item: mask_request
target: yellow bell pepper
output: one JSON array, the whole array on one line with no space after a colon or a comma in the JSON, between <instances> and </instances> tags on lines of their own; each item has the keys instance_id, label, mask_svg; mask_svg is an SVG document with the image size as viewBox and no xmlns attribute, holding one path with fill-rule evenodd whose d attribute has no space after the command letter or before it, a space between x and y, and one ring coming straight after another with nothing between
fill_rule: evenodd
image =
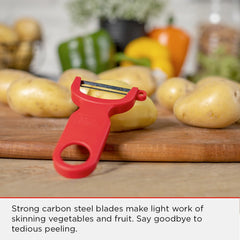
<instances>
[{"instance_id":1,"label":"yellow bell pepper","mask_svg":"<svg viewBox=\"0 0 240 240\"><path fill-rule=\"evenodd\" d=\"M173 76L174 72L172 64L170 60L170 56L168 48L166 46L162 45L157 41L148 37L142 37L135 39L128 44L124 50L124 52L125 56L131 61L122 61L120 65L123 66L129 66L135 64L137 64L133 61L130 60L135 58L137 63L137 59L141 59L144 60L148 59L150 62L150 67L154 70L159 69L163 71L167 76L169 78Z\"/></svg>"}]
</instances>

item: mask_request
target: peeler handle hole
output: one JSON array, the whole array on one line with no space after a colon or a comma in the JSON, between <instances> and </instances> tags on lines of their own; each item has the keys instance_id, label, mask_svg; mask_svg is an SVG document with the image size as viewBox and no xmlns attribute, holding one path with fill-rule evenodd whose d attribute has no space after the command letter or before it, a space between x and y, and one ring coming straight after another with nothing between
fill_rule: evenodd
<instances>
[{"instance_id":1,"label":"peeler handle hole","mask_svg":"<svg viewBox=\"0 0 240 240\"><path fill-rule=\"evenodd\" d=\"M90 154L88 149L85 147L81 145L77 144L73 144L68 146L61 152L61 157L64 162L70 165L79 165L79 161L76 161L77 160L86 161L89 157ZM70 160L74 160L74 161L70 161Z\"/></svg>"}]
</instances>

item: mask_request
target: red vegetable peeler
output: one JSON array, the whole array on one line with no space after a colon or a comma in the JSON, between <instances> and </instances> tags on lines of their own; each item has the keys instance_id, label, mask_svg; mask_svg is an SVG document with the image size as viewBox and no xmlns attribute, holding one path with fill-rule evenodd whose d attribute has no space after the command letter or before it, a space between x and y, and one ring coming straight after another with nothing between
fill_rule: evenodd
<instances>
[{"instance_id":1,"label":"red vegetable peeler","mask_svg":"<svg viewBox=\"0 0 240 240\"><path fill-rule=\"evenodd\" d=\"M56 171L65 177L70 178L82 178L87 176L93 172L99 160L109 133L111 124L110 117L115 114L126 112L132 108L136 100L143 101L146 99L146 92L135 87L131 89L124 88L82 80L77 75L71 87L72 99L75 104L80 108L71 115L54 151L53 156L53 160ZM84 163L77 165L72 165L65 163L61 156L62 151L67 147L74 144L76 144L87 148L89 152L89 158ZM104 91L108 91L126 95L124 98L115 100L100 99L85 94L80 91L80 87L96 89Z\"/></svg>"}]
</instances>

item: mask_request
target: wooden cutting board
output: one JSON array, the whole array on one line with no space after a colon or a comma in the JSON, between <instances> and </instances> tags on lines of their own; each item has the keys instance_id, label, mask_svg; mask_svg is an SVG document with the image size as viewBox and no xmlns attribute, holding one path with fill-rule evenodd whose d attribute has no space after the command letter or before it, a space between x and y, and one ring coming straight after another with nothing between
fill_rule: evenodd
<instances>
[{"instance_id":1,"label":"wooden cutting board","mask_svg":"<svg viewBox=\"0 0 240 240\"><path fill-rule=\"evenodd\" d=\"M169 112L159 107L159 115L157 121L152 125L145 129L119 133L110 133L103 153L101 159L106 160L137 161L183 161L200 162L204 161L209 162L233 162L240 161L240 125L233 125L224 129L206 129L188 126L181 123ZM41 118L19 116L6 106L0 104L0 157L5 158L45 159L51 159L52 153L61 134L68 119ZM76 146L70 146L63 151L63 159L80 159L85 160L87 156L82 149Z\"/></svg>"}]
</instances>

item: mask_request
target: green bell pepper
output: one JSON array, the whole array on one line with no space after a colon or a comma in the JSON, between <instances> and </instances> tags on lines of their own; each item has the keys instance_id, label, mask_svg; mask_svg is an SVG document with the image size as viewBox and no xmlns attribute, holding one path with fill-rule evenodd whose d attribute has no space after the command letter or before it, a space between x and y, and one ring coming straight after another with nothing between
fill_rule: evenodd
<instances>
[{"instance_id":1,"label":"green bell pepper","mask_svg":"<svg viewBox=\"0 0 240 240\"><path fill-rule=\"evenodd\" d=\"M66 42L61 43L58 47L58 53L63 72L64 71L71 68L82 68L87 69L93 72L98 73L114 67L115 63L114 58L115 50L115 46L109 34L105 30L101 29L101 30L89 35L81 37L77 37Z\"/></svg>"}]
</instances>

